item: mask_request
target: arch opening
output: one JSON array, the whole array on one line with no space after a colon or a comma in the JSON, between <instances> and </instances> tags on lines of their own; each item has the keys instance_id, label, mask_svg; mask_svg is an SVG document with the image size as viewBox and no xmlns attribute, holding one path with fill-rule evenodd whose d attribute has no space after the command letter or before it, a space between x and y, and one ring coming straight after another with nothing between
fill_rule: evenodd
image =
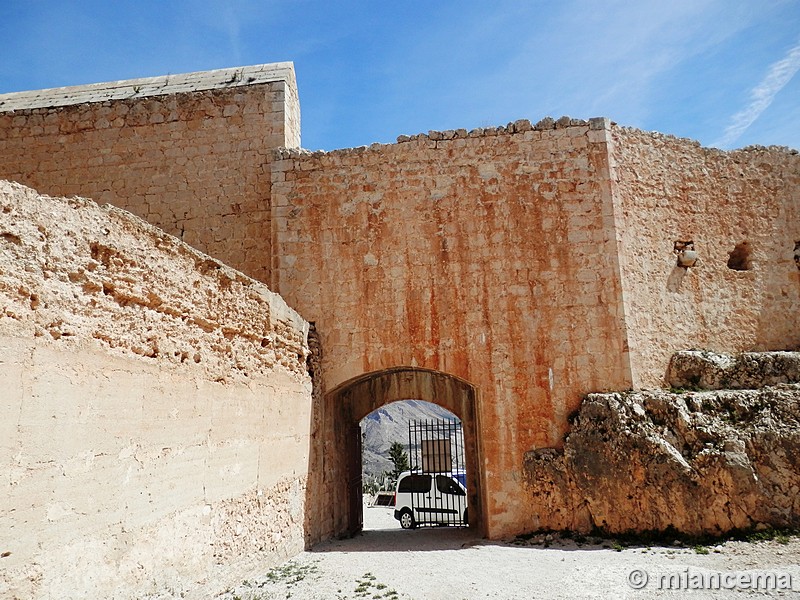
<instances>
[{"instance_id":1,"label":"arch opening","mask_svg":"<svg viewBox=\"0 0 800 600\"><path fill-rule=\"evenodd\" d=\"M463 427L461 420L452 413L436 404L421 400L400 400L384 405L365 416L360 422L362 449L363 530L381 531L433 526L465 527L468 523L467 473L464 449Z\"/></svg>"},{"instance_id":2,"label":"arch opening","mask_svg":"<svg viewBox=\"0 0 800 600\"><path fill-rule=\"evenodd\" d=\"M319 417L313 427L310 472L307 497L307 528L310 532L310 543L333 536L343 537L355 535L363 529L361 438L360 421L378 408L400 400L420 400L432 403L448 411L460 419L463 430L463 452L466 471L466 484L469 507L469 529L479 536L484 536L485 508L477 406L478 393L475 387L462 379L437 371L409 367L399 367L365 374L342 384L322 396Z\"/></svg>"}]
</instances>

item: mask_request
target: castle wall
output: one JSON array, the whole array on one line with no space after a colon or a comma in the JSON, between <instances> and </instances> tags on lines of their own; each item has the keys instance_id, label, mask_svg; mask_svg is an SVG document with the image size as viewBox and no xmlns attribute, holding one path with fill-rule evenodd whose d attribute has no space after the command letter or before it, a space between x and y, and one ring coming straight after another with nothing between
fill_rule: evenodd
<instances>
[{"instance_id":1,"label":"castle wall","mask_svg":"<svg viewBox=\"0 0 800 600\"><path fill-rule=\"evenodd\" d=\"M324 153L284 152L273 171L273 286L302 316L316 324L322 347L322 386L327 392L359 375L400 366L431 369L459 377L478 388L479 451L485 463L488 535L494 537L531 528L536 510L522 489L523 453L535 447L560 445L568 426L567 418L587 391L631 387L608 168L608 122L601 119L570 126L535 129L523 121L509 131L447 132L418 136L398 144ZM335 480L344 467L328 454L324 470Z\"/></svg>"},{"instance_id":2,"label":"castle wall","mask_svg":"<svg viewBox=\"0 0 800 600\"><path fill-rule=\"evenodd\" d=\"M702 147L695 142L660 134L615 127L613 131L614 194L619 214L620 259L635 387L662 387L669 359L675 351L694 348L723 352L800 348L800 274L793 260L794 245L800 238L800 157L795 150L764 148L726 152ZM697 265L688 269L677 267L673 247L675 240L694 240L699 257ZM746 241L751 259L751 270L728 269L729 253Z\"/></svg>"},{"instance_id":3,"label":"castle wall","mask_svg":"<svg viewBox=\"0 0 800 600\"><path fill-rule=\"evenodd\" d=\"M8 266L0 275L5 312L0 314L0 338L10 379L19 382L9 395L6 451L13 513L6 526L65 544L70 530L79 544L93 544L84 573L110 559L114 576L136 578L126 561L142 546L177 565L164 570L148 563L146 573L182 573L192 565L240 564L258 539L271 539L254 556L283 557L300 547L303 528L308 542L339 532L349 515L331 515L331 497L347 501L345 456L340 448L354 417L338 405L349 382L366 375L378 387L416 368L460 378L475 412L485 531L492 537L563 525L546 517L523 467L526 452L561 447L572 414L588 392L660 386L672 352L692 346L726 352L800 347L800 276L792 257L800 236L800 158L790 150L758 149L725 153L685 140L612 126L606 119L517 122L507 127L400 137L398 143L323 153L298 150L300 116L293 67L280 64L0 95L0 175L54 194L78 194L125 208L215 257L204 256L117 210L97 208L83 200L43 200L31 192L4 186L11 210L0 215L0 246ZM305 369L305 323L281 301L216 258L272 286L303 317L315 323L320 339L313 399ZM36 585L52 585L68 576L63 558L14 550L16 578L29 563L48 575ZM113 475L126 482L99 499L95 528L83 525L96 506L56 500L106 485ZM676 266L675 241L693 241L701 259L689 270ZM729 255L741 243L748 270L729 269ZM172 530L180 543L167 552L158 535ZM80 463L84 479L55 477ZM68 422L79 435L43 427ZM132 508L121 515L112 511L120 497ZM111 418L130 403L136 415ZM49 459L51 439L63 452ZM26 497L37 498L34 509L21 506ZM125 240L109 244L121 227ZM246 511L263 517L237 520Z\"/></svg>"},{"instance_id":4,"label":"castle wall","mask_svg":"<svg viewBox=\"0 0 800 600\"><path fill-rule=\"evenodd\" d=\"M79 195L126 209L182 240L263 282L269 281L270 243L269 207L270 191L269 162L273 148L299 146L299 101L291 63L269 65L30 92L0 95L0 179L17 181L50 195Z\"/></svg>"},{"instance_id":5,"label":"castle wall","mask_svg":"<svg viewBox=\"0 0 800 600\"><path fill-rule=\"evenodd\" d=\"M0 415L0 506L1 597L7 598L79 598L208 597L256 570L263 570L303 549L311 388L305 365L307 324L278 297L263 286L123 211L81 199L48 198L20 185L0 181Z\"/></svg>"}]
</instances>

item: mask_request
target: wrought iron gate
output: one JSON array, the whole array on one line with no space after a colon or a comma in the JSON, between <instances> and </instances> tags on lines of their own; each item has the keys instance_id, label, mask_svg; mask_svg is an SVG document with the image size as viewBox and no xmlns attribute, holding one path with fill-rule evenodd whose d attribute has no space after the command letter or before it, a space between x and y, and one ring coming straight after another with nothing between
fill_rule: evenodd
<instances>
[{"instance_id":1,"label":"wrought iron gate","mask_svg":"<svg viewBox=\"0 0 800 600\"><path fill-rule=\"evenodd\" d=\"M434 526L443 525L468 526L468 514L463 431L461 421L457 419L434 419L436 420L409 421L409 433L408 452L412 475L407 483L411 497L411 506L415 522L419 526Z\"/></svg>"}]
</instances>

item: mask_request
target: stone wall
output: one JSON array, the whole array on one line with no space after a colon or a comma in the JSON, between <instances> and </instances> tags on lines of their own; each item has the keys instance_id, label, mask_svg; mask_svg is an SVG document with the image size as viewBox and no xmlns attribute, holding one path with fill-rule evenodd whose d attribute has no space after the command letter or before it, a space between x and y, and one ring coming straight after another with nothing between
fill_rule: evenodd
<instances>
[{"instance_id":1,"label":"stone wall","mask_svg":"<svg viewBox=\"0 0 800 600\"><path fill-rule=\"evenodd\" d=\"M478 388L479 441L487 500L487 533L494 537L528 528L536 508L521 503L523 453L532 447L559 445L567 428L567 418L587 391L630 387L608 165L608 121L576 122L568 120L550 121L533 128L526 120L498 130L454 131L399 138L402 143L326 153L282 152L273 170L273 287L307 319L314 322L322 343L322 387L328 392L358 376L395 367L418 367L457 376ZM326 472L339 479L344 465L326 455ZM333 435L334 424L322 437Z\"/></svg>"},{"instance_id":2,"label":"stone wall","mask_svg":"<svg viewBox=\"0 0 800 600\"><path fill-rule=\"evenodd\" d=\"M269 224L270 177L269 162L273 148L300 146L299 104L292 63L276 64L29 92L0 95L0 179L14 180L52 195L79 195L125 208L197 248L264 282L269 282L270 247Z\"/></svg>"},{"instance_id":3,"label":"stone wall","mask_svg":"<svg viewBox=\"0 0 800 600\"><path fill-rule=\"evenodd\" d=\"M662 385L672 352L691 347L728 351L800 347L800 272L794 262L800 243L800 158L795 150L759 148L725 153L686 140L612 126L607 119L518 121L505 127L400 136L396 144L315 153L299 150L299 103L290 62L192 74L0 95L0 176L30 184L47 193L87 196L125 208L215 257L200 256L155 229L147 234L155 245L131 263L132 237L123 251L108 242L104 223L51 236L49 221L22 236L9 227L0 242L17 260L4 274L9 305L0 324L30 345L31 365L56 351L55 374L72 360L94 366L110 352L124 363L112 388L130 389L137 404L163 397L180 405L200 382L211 406L253 402L279 394L271 382L288 368L306 386L304 341L292 337L299 329L263 320L262 310L290 314L273 296L217 262L217 258L270 285L317 328L320 346L313 360L315 389L305 413L279 417L314 434L309 460L322 484L307 494L313 505L306 512L308 540L341 531L341 523L324 503L346 478L342 443L355 416L336 404L356 378L369 378L377 386L417 371L460 381L474 410L475 454L482 489L484 530L493 538L533 528L544 506L524 468L526 452L560 446L585 393ZM97 369L70 378L74 399L103 384ZM127 223L130 217L77 200L70 210ZM700 258L693 267L677 267L676 244L692 241ZM179 268L154 266L162 253L189 258ZM36 389L37 382L20 379L20 393ZM64 265L60 256L81 258L74 266ZM290 477L281 489L306 484Z\"/></svg>"},{"instance_id":4,"label":"stone wall","mask_svg":"<svg viewBox=\"0 0 800 600\"><path fill-rule=\"evenodd\" d=\"M680 349L695 348L727 352L773 349L800 348L800 273L793 260L794 247L800 239L800 157L795 149L755 148L726 152L702 147L694 141L617 127L613 129L614 196L618 212L623 285L634 385L638 387L662 386L671 354ZM678 268L673 248L676 241L693 241L699 258L694 268ZM741 262L732 266L749 270L729 269L730 254L739 246Z\"/></svg>"},{"instance_id":5,"label":"stone wall","mask_svg":"<svg viewBox=\"0 0 800 600\"><path fill-rule=\"evenodd\" d=\"M307 324L276 295L254 281L121 210L79 198L49 198L17 184L0 183L0 401L0 546L0 596L7 598L88 598L207 597L256 569L263 569L304 548L305 490L308 466L311 385L305 366Z\"/></svg>"}]
</instances>

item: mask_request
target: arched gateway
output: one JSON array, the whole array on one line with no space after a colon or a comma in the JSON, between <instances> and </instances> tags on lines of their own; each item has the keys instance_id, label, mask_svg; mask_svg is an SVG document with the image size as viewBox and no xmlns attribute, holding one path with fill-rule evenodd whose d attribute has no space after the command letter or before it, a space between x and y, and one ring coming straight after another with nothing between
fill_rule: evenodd
<instances>
[{"instance_id":1,"label":"arched gateway","mask_svg":"<svg viewBox=\"0 0 800 600\"><path fill-rule=\"evenodd\" d=\"M315 415L310 476L308 487L308 529L313 537L312 542L330 535L347 535L359 532L362 522L360 433L359 422L364 416L390 402L413 399L429 401L443 407L455 414L463 423L470 511L470 526L479 536L484 534L485 510L482 462L480 458L480 445L477 407L478 395L476 388L462 379L437 371L408 367L397 367L361 375L342 384L323 396Z\"/></svg>"}]
</instances>

